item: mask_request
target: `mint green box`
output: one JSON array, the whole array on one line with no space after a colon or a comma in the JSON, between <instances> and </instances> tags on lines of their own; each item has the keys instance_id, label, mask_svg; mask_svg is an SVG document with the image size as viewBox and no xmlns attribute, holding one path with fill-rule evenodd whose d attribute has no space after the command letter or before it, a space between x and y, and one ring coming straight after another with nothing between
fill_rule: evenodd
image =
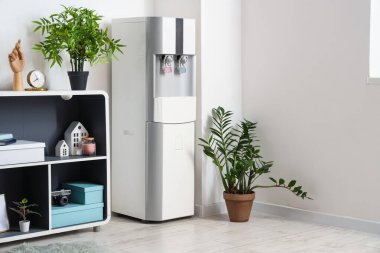
<instances>
[{"instance_id":1,"label":"mint green box","mask_svg":"<svg viewBox=\"0 0 380 253\"><path fill-rule=\"evenodd\" d=\"M103 203L103 194L104 186L102 185L95 184L83 182L69 182L71 183L67 183L63 184L63 188L71 190L71 194L69 197L69 202L72 203L85 204L83 205L98 203Z\"/></svg>"},{"instance_id":2,"label":"mint green box","mask_svg":"<svg viewBox=\"0 0 380 253\"><path fill-rule=\"evenodd\" d=\"M52 228L57 228L87 223L98 221L103 221L103 209L104 205L103 203L99 203L86 205L69 203L68 205L64 206L52 206Z\"/></svg>"}]
</instances>

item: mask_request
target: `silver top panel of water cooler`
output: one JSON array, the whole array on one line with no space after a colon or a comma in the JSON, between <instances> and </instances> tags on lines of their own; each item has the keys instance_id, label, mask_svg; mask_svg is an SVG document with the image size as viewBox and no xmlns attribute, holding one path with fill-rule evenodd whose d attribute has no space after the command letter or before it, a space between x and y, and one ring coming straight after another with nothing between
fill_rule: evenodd
<instances>
[{"instance_id":1,"label":"silver top panel of water cooler","mask_svg":"<svg viewBox=\"0 0 380 253\"><path fill-rule=\"evenodd\" d=\"M179 123L195 121L195 88L196 84L195 75L196 62L195 51L195 20L191 19L160 17L151 17L146 18L147 24L147 86L147 121L151 122L172 123ZM162 67L164 56L173 56L172 73L165 73ZM181 56L186 56L186 73L179 73L178 66ZM168 117L161 115L161 111L167 114L170 110L172 115Z\"/></svg>"},{"instance_id":2,"label":"silver top panel of water cooler","mask_svg":"<svg viewBox=\"0 0 380 253\"><path fill-rule=\"evenodd\" d=\"M146 104L145 109L147 122L174 123L178 123L195 121L195 112L196 60L195 19L189 19L170 17L143 17L137 18L116 19L112 23L127 23L131 24L136 23L145 23L144 27L146 51L145 70L145 94ZM164 73L162 69L162 61L165 56L172 56L174 60L173 65L173 71L170 73ZM170 117L161 117L160 111L167 109L169 107L178 106L178 98L184 98L177 109L178 112L173 112ZM176 65L181 56L186 56L187 60L185 73L178 73ZM186 113L187 108L193 106L194 108L191 112ZM128 44L125 57L134 52L128 52ZM185 109L181 114L180 109L181 107ZM161 106L162 98L166 98ZM184 118L184 113L189 116ZM159 107L164 106L164 108Z\"/></svg>"}]
</instances>

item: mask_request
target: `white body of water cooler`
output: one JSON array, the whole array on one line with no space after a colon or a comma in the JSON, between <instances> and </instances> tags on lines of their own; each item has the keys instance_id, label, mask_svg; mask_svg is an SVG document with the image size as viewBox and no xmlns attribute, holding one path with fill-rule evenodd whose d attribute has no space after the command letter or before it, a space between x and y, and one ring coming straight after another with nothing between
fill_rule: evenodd
<instances>
[{"instance_id":1,"label":"white body of water cooler","mask_svg":"<svg viewBox=\"0 0 380 253\"><path fill-rule=\"evenodd\" d=\"M194 157L196 106L195 87L195 21L190 19L151 17L146 18L118 19L112 21L112 33L114 38L120 38L126 46L124 54L112 62L112 211L129 216L149 221L161 221L194 215Z\"/></svg>"}]
</instances>

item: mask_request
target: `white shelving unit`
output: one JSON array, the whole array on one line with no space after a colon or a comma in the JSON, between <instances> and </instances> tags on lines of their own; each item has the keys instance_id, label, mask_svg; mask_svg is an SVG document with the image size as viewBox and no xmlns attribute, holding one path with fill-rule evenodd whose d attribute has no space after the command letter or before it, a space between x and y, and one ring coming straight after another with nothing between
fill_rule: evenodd
<instances>
[{"instance_id":1,"label":"white shelving unit","mask_svg":"<svg viewBox=\"0 0 380 253\"><path fill-rule=\"evenodd\" d=\"M18 216L8 211L11 228L10 232L0 233L0 244L17 240L21 240L69 231L102 226L109 222L111 216L110 199L110 156L109 133L109 102L108 95L102 91L57 91L35 92L17 92L5 91L0 93L0 132L6 132L13 133L17 139L46 142L45 161L40 162L5 165L0 165L0 194L6 194L7 206L11 205L11 200L19 200L24 197L28 198L30 202L39 204L38 210L43 216L31 216L31 229L29 233L22 233L18 231ZM51 191L61 189L61 184L69 181L87 181L104 185L104 203L103 220L94 222L54 229L52 228L51 203ZM97 148L97 156L90 157L82 156L73 156L62 158L54 156L54 149L57 142L64 138L64 131L72 121L79 121L83 123L91 135L95 137Z\"/></svg>"}]
</instances>

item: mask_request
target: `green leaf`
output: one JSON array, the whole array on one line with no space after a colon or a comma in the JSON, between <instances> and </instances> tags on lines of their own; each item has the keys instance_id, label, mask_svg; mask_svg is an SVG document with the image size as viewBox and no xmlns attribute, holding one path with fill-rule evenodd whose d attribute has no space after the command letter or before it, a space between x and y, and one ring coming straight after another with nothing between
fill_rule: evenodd
<instances>
[{"instance_id":1,"label":"green leaf","mask_svg":"<svg viewBox=\"0 0 380 253\"><path fill-rule=\"evenodd\" d=\"M291 180L288 185L289 188L291 188L296 184L296 180Z\"/></svg>"},{"instance_id":2,"label":"green leaf","mask_svg":"<svg viewBox=\"0 0 380 253\"><path fill-rule=\"evenodd\" d=\"M273 177L269 177L269 179L277 185L277 179L276 181Z\"/></svg>"},{"instance_id":3,"label":"green leaf","mask_svg":"<svg viewBox=\"0 0 380 253\"><path fill-rule=\"evenodd\" d=\"M293 191L294 192L296 193L301 190L302 186L298 186L294 188Z\"/></svg>"},{"instance_id":4,"label":"green leaf","mask_svg":"<svg viewBox=\"0 0 380 253\"><path fill-rule=\"evenodd\" d=\"M284 185L285 181L283 178L280 178L279 181L279 185Z\"/></svg>"}]
</instances>

